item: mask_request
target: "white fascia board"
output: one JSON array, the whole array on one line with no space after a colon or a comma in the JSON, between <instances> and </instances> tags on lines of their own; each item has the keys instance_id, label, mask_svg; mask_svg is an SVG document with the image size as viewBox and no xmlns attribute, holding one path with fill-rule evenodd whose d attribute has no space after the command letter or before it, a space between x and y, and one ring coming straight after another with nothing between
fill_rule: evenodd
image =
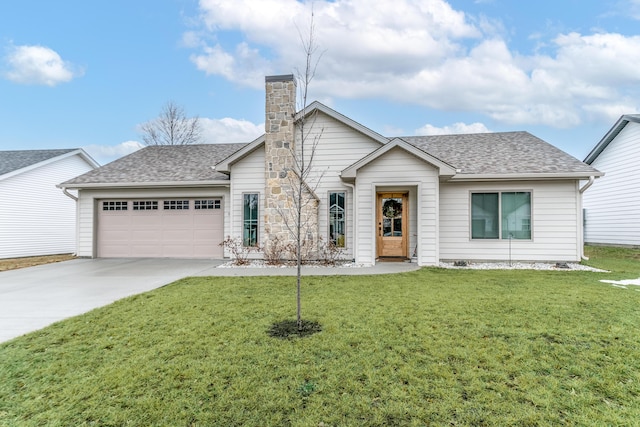
<instances>
[{"instance_id":1,"label":"white fascia board","mask_svg":"<svg viewBox=\"0 0 640 427\"><path fill-rule=\"evenodd\" d=\"M380 143L385 144L389 142L389 139L381 135L361 124L336 111L317 101L314 101L305 108L297 112L295 116L296 121L300 119L304 113L305 117L308 116L317 110L363 134Z\"/></svg>"},{"instance_id":2,"label":"white fascia board","mask_svg":"<svg viewBox=\"0 0 640 427\"><path fill-rule=\"evenodd\" d=\"M230 187L230 181L185 181L183 182L141 182L125 183L80 183L64 185L58 183L57 188L76 189L99 189L110 188L114 189L123 188L136 188L140 189L155 188L183 188L187 187L191 188L196 187Z\"/></svg>"},{"instance_id":3,"label":"white fascia board","mask_svg":"<svg viewBox=\"0 0 640 427\"><path fill-rule=\"evenodd\" d=\"M571 173L537 173L515 174L458 174L449 179L448 182L490 181L518 181L525 180L529 181L534 180L550 180L573 179L588 179L591 177L600 177L604 175L602 172L594 172L590 173L584 172L573 172Z\"/></svg>"},{"instance_id":4,"label":"white fascia board","mask_svg":"<svg viewBox=\"0 0 640 427\"><path fill-rule=\"evenodd\" d=\"M640 115L636 114L622 115L613 126L593 148L583 161L588 164L592 164L595 160L606 148L624 128L629 122L640 123Z\"/></svg>"},{"instance_id":5,"label":"white fascia board","mask_svg":"<svg viewBox=\"0 0 640 427\"><path fill-rule=\"evenodd\" d=\"M265 135L264 134L254 140L226 158L216 164L214 169L219 172L224 173L230 173L230 166L243 158L258 148L264 143L265 139Z\"/></svg>"},{"instance_id":6,"label":"white fascia board","mask_svg":"<svg viewBox=\"0 0 640 427\"><path fill-rule=\"evenodd\" d=\"M341 176L344 179L349 179L356 178L357 171L364 166L382 156L394 148L398 147L404 150L430 164L438 168L440 176L450 177L456 175L456 170L450 165L434 157L422 150L398 138L396 138L387 143L387 144L372 152L347 168L342 171Z\"/></svg>"}]
</instances>

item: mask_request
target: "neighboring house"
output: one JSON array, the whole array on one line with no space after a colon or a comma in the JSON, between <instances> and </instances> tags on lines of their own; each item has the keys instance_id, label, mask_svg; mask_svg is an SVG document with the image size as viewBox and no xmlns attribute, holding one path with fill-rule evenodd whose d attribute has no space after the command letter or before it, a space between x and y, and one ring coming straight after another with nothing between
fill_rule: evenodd
<instances>
[{"instance_id":1,"label":"neighboring house","mask_svg":"<svg viewBox=\"0 0 640 427\"><path fill-rule=\"evenodd\" d=\"M93 257L193 257L214 258L226 255L218 244L227 236L242 238L245 245L269 246L274 236L289 238L283 219L295 204L288 191L293 163L289 147L301 148L296 131L302 117L306 118L307 144L316 143L313 172L307 181L305 221L311 227L305 238L311 241L331 242L344 250L345 257L369 266L378 260L414 258L419 265L437 265L440 260L476 260L579 261L582 253L582 196L579 181L602 175L598 171L528 133L520 132L386 138L318 102L311 103L304 111L295 113L295 83L292 76L266 77L266 134L251 143L148 147L94 171L59 185L79 191L79 226L78 255Z\"/></svg>"},{"instance_id":2,"label":"neighboring house","mask_svg":"<svg viewBox=\"0 0 640 427\"><path fill-rule=\"evenodd\" d=\"M623 115L595 146L585 159L586 163L604 172L605 176L595 181L590 189L584 194L585 222L585 235L584 239L586 243L631 246L640 246L640 113L631 115Z\"/></svg>"},{"instance_id":3,"label":"neighboring house","mask_svg":"<svg viewBox=\"0 0 640 427\"><path fill-rule=\"evenodd\" d=\"M98 164L81 149L53 149L51 150L32 150L0 151L0 258L6 258L71 253L76 252L76 202L55 186L62 181L97 168Z\"/></svg>"}]
</instances>

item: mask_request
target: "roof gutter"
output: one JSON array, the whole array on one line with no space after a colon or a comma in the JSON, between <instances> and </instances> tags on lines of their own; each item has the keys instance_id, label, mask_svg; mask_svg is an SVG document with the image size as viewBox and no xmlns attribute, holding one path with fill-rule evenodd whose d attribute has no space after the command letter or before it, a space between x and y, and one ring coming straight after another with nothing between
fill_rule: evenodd
<instances>
[{"instance_id":1,"label":"roof gutter","mask_svg":"<svg viewBox=\"0 0 640 427\"><path fill-rule=\"evenodd\" d=\"M448 180L450 182L481 181L499 181L542 180L575 179L589 179L595 177L599 177L605 174L595 171L593 172L556 173L534 173L512 174L465 174L461 173L457 174Z\"/></svg>"},{"instance_id":2,"label":"roof gutter","mask_svg":"<svg viewBox=\"0 0 640 427\"><path fill-rule=\"evenodd\" d=\"M59 188L84 189L119 189L150 188L159 188L208 187L216 186L221 187L230 187L230 181L184 181L179 183L173 182L147 182L125 183L97 183L75 184L58 185Z\"/></svg>"}]
</instances>

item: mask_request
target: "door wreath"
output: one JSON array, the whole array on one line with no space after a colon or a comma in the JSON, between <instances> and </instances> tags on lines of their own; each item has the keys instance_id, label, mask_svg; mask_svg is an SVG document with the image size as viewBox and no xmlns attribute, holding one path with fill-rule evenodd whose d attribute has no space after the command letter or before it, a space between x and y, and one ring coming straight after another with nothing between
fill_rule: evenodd
<instances>
[{"instance_id":1,"label":"door wreath","mask_svg":"<svg viewBox=\"0 0 640 427\"><path fill-rule=\"evenodd\" d=\"M387 218L396 218L402 215L402 203L396 199L388 199L383 203L382 211L383 215Z\"/></svg>"}]
</instances>

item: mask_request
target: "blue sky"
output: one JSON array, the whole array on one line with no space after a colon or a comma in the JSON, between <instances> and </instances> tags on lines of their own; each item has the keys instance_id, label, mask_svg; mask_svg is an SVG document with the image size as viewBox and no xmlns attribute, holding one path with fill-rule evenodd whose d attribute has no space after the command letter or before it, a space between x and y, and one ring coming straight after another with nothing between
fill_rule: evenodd
<instances>
[{"instance_id":1,"label":"blue sky","mask_svg":"<svg viewBox=\"0 0 640 427\"><path fill-rule=\"evenodd\" d=\"M622 114L640 112L640 0L567 0L527 2L512 0L332 0L299 1L291 0L134 0L22 0L0 3L0 150L83 147L101 164L139 148L139 125L157 116L164 104L171 100L184 107L187 114L200 117L207 143L248 142L264 131L264 75L295 73L305 63L298 30L307 31L313 3L317 43L323 53L310 89L310 99L320 101L385 136L525 130L582 159Z\"/></svg>"}]
</instances>

